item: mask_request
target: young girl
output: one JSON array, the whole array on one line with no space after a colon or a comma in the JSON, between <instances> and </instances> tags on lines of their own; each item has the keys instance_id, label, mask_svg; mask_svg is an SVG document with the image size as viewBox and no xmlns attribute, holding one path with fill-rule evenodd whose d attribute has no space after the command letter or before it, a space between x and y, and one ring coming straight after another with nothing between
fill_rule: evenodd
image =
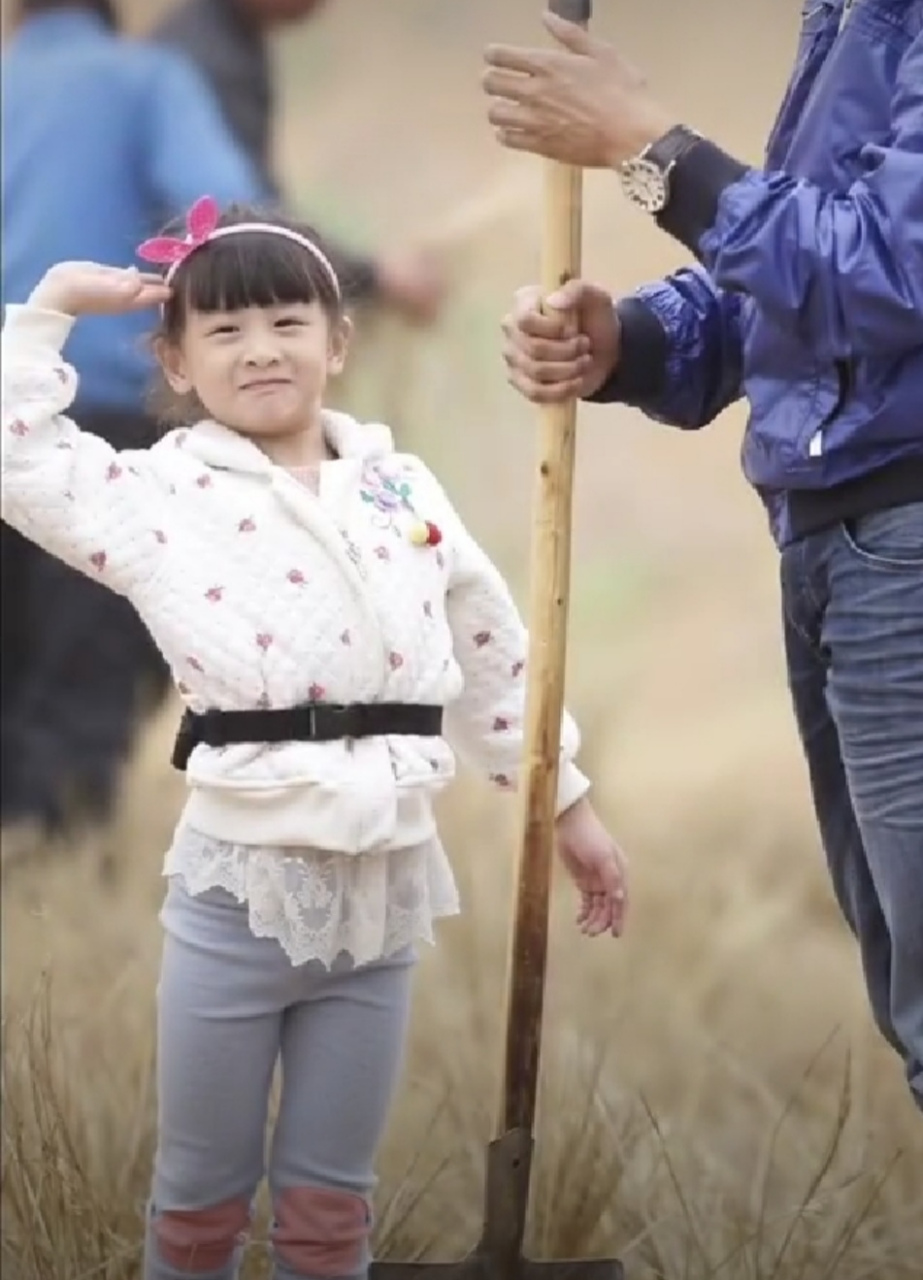
<instances>
[{"instance_id":1,"label":"young girl","mask_svg":"<svg viewBox=\"0 0 923 1280\"><path fill-rule=\"evenodd\" d=\"M139 256L170 265L164 276L86 263L64 263L49 270L25 306L9 307L3 334L3 517L35 542L133 602L169 663L186 710L174 760L187 774L189 797L166 861L165 941L158 1001L158 1138L145 1253L145 1280L232 1280L264 1163L264 1135L272 1074L280 1057L285 1082L268 1165L277 1279L363 1276L368 1266L374 1160L401 1065L416 940L431 940L433 920L458 912L455 883L434 824L432 797L453 775L452 743L502 788L514 788L520 766L527 639L508 589L419 458L394 452L389 431L323 408L324 386L343 366L350 329L335 272L311 233L237 209L222 214L205 198L189 213L186 236L145 242ZM149 451L117 452L67 418L77 378L60 354L76 317L159 305L163 309L154 347L167 382L195 425L171 431ZM619 933L625 904L622 857L585 799L589 784L574 764L578 731L565 717L557 820L558 850L580 892L579 926L586 934Z\"/></svg>"}]
</instances>

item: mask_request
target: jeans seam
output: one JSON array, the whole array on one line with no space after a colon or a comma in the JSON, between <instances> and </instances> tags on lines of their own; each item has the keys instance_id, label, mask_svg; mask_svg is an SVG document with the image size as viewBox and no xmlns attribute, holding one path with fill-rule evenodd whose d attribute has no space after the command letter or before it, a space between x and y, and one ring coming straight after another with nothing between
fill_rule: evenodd
<instances>
[{"instance_id":1,"label":"jeans seam","mask_svg":"<svg viewBox=\"0 0 923 1280\"><path fill-rule=\"evenodd\" d=\"M799 558L798 571L798 593L806 597L814 612L822 612L823 605L813 587L813 579L808 562L808 538L801 540L797 547L797 554ZM818 661L822 661L822 652L818 639L810 635L797 614L802 612L789 604L788 593L783 591L783 610L788 623L809 648L812 654Z\"/></svg>"}]
</instances>

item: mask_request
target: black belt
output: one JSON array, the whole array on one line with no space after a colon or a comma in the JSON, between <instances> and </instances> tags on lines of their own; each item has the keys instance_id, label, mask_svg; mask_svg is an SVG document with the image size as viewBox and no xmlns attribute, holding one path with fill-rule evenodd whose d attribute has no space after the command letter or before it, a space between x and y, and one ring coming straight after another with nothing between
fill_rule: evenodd
<instances>
[{"instance_id":1,"label":"black belt","mask_svg":"<svg viewBox=\"0 0 923 1280\"><path fill-rule=\"evenodd\" d=\"M236 744L263 744L298 741L319 742L387 735L440 736L442 729L442 707L434 705L391 703L364 704L309 703L292 708L228 711L210 710L203 713L184 711L172 754L172 766L183 772L193 750L199 743L214 747Z\"/></svg>"},{"instance_id":2,"label":"black belt","mask_svg":"<svg viewBox=\"0 0 923 1280\"><path fill-rule=\"evenodd\" d=\"M793 539L797 540L840 523L854 521L887 509L923 501L923 458L910 456L827 490L791 490L787 495L789 520Z\"/></svg>"}]
</instances>

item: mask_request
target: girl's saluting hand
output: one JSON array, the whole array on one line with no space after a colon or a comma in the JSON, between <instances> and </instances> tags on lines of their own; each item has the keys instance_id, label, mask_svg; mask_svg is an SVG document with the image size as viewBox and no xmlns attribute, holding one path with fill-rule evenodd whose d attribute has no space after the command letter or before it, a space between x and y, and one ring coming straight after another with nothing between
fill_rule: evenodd
<instances>
[{"instance_id":1,"label":"girl's saluting hand","mask_svg":"<svg viewBox=\"0 0 923 1280\"><path fill-rule=\"evenodd\" d=\"M118 268L90 262L64 262L55 265L46 273L29 298L29 305L77 317L81 315L116 315L161 305L169 299L171 290L160 274L142 272L135 268Z\"/></svg>"}]
</instances>

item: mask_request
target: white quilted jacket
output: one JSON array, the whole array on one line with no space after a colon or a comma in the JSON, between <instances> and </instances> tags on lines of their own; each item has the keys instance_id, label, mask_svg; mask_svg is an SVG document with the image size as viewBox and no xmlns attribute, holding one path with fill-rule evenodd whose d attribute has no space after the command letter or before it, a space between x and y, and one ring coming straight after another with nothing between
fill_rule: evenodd
<instances>
[{"instance_id":1,"label":"white quilted jacket","mask_svg":"<svg viewBox=\"0 0 923 1280\"><path fill-rule=\"evenodd\" d=\"M60 354L74 321L61 314L11 305L3 332L2 369L3 518L49 552L132 600L169 663L182 700L194 710L289 707L312 698L344 703L389 700L444 704L446 739L392 737L345 742L195 748L188 769L188 825L218 840L353 853L408 847L434 834L431 798L454 774L453 746L502 788L514 787L521 759L526 636L512 598L497 570L465 529L438 483L419 458L394 452L389 430L327 412L326 430L339 459L323 465L316 495L244 438L211 420L169 433L148 451L117 452L66 417L78 380ZM558 811L572 804L590 785L573 763L579 734L565 715ZM409 531L420 519L434 522L444 537L439 546L415 546Z\"/></svg>"}]
</instances>

